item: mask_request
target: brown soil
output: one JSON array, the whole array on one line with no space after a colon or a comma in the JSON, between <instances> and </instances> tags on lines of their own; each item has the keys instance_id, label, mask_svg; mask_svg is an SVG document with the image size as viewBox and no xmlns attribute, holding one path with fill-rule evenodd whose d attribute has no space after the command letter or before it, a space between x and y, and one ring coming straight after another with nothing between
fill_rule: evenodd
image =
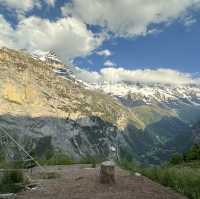
<instances>
[{"instance_id":1,"label":"brown soil","mask_svg":"<svg viewBox=\"0 0 200 199\"><path fill-rule=\"evenodd\" d=\"M52 171L57 173L61 176L59 178L51 179L39 179L40 176L37 170L33 171L32 177L39 185L38 187L22 192L17 195L17 199L185 199L187 198L176 193L170 189L162 186L142 176L138 177L130 174L126 171L117 168L116 184L112 185L104 185L99 183L98 173L99 169L86 168L88 167L79 165L70 166L50 167L46 168L52 175Z\"/></svg>"}]
</instances>

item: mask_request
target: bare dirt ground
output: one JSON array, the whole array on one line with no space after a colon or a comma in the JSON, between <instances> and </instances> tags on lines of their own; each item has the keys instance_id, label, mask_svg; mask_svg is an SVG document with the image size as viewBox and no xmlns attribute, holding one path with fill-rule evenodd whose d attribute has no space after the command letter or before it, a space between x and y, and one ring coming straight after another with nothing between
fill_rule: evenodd
<instances>
[{"instance_id":1,"label":"bare dirt ground","mask_svg":"<svg viewBox=\"0 0 200 199\"><path fill-rule=\"evenodd\" d=\"M70 166L50 167L46 168L48 172L53 171L59 174L60 177L53 179L39 179L40 175L37 170L33 171L32 177L39 186L30 190L25 191L17 194L17 199L185 199L187 198L176 193L170 189L162 186L142 176L138 177L130 174L126 171L117 168L116 184L112 185L101 185L98 180L98 176L99 168L93 169L86 166L78 165L74 165Z\"/></svg>"}]
</instances>

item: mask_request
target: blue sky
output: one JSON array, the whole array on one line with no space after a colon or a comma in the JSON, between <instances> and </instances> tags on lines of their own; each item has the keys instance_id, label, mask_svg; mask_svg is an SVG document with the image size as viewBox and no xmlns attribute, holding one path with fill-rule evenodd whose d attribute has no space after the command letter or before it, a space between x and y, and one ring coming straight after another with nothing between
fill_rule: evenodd
<instances>
[{"instance_id":1,"label":"blue sky","mask_svg":"<svg viewBox=\"0 0 200 199\"><path fill-rule=\"evenodd\" d=\"M0 13L1 17L0 24L1 31L0 36L0 46L6 45L12 48L26 48L31 51L39 49L44 51L53 49L61 58L71 62L83 68L94 71L99 71L105 67L122 67L128 70L169 68L186 73L199 73L200 31L200 1L192 0L170 0L168 1L156 0L146 5L144 0L139 1L121 0L114 1L87 0L83 1L79 0L25 0L19 5L19 1L4 0L0 0ZM102 54L105 50L111 54ZM58 30L60 26L62 23L62 30ZM124 9L125 11L120 12L120 8ZM44 35L48 33L47 38Z\"/></svg>"},{"instance_id":2,"label":"blue sky","mask_svg":"<svg viewBox=\"0 0 200 199\"><path fill-rule=\"evenodd\" d=\"M123 66L130 69L145 68L171 68L179 70L185 72L199 72L200 68L200 21L199 21L190 27L186 27L181 24L177 22L166 28L161 32L151 35L144 37L139 37L131 39L121 38L115 38L104 43L99 49L108 49L112 52L112 56L108 58L119 66ZM99 70L102 66L106 58L97 56L96 54L92 54L92 55L85 58L78 59L77 64L87 66L92 69L94 68ZM90 59L92 63L88 62Z\"/></svg>"}]
</instances>

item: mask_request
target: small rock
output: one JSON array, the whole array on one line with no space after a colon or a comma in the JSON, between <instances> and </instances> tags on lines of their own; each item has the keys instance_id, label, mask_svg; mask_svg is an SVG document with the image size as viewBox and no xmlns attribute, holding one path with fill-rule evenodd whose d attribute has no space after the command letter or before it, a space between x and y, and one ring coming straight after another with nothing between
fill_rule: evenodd
<instances>
[{"instance_id":1,"label":"small rock","mask_svg":"<svg viewBox=\"0 0 200 199\"><path fill-rule=\"evenodd\" d=\"M39 188L39 184L35 184L37 183L33 184L29 184L26 188L28 190L35 190Z\"/></svg>"},{"instance_id":2,"label":"small rock","mask_svg":"<svg viewBox=\"0 0 200 199\"><path fill-rule=\"evenodd\" d=\"M74 179L76 180L76 181L84 179L84 177L78 177Z\"/></svg>"},{"instance_id":3,"label":"small rock","mask_svg":"<svg viewBox=\"0 0 200 199\"><path fill-rule=\"evenodd\" d=\"M136 172L133 174L138 177L142 176L141 175L140 173Z\"/></svg>"}]
</instances>

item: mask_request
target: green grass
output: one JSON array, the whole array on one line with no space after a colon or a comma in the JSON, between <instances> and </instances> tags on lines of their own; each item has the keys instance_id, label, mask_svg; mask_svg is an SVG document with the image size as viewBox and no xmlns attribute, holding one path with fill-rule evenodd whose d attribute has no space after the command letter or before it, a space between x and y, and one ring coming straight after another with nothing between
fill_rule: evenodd
<instances>
[{"instance_id":1,"label":"green grass","mask_svg":"<svg viewBox=\"0 0 200 199\"><path fill-rule=\"evenodd\" d=\"M87 156L84 156L86 157L82 157L78 162L75 163L82 164L91 164L92 169L93 168L96 168L97 164L98 164L104 161L105 159L102 157Z\"/></svg>"},{"instance_id":2,"label":"green grass","mask_svg":"<svg viewBox=\"0 0 200 199\"><path fill-rule=\"evenodd\" d=\"M122 168L123 169L128 170L133 173L138 171L142 169L141 168L138 163L134 162L133 160L129 161L125 159L123 159L117 162L118 166Z\"/></svg>"},{"instance_id":3,"label":"green grass","mask_svg":"<svg viewBox=\"0 0 200 199\"><path fill-rule=\"evenodd\" d=\"M47 159L46 158L44 159L39 160L39 163L42 165L70 165L75 163L73 159L66 155L62 153L55 153L53 156Z\"/></svg>"},{"instance_id":4,"label":"green grass","mask_svg":"<svg viewBox=\"0 0 200 199\"><path fill-rule=\"evenodd\" d=\"M189 198L192 199L200 199L200 170L199 168L193 169L195 168L186 167L182 167L178 166L178 167L173 166L171 167L161 167L155 168L157 167L144 169L142 171L143 175L144 175L157 182L165 186L173 188L176 191L183 194Z\"/></svg>"},{"instance_id":5,"label":"green grass","mask_svg":"<svg viewBox=\"0 0 200 199\"><path fill-rule=\"evenodd\" d=\"M190 199L200 199L200 160L197 160L188 162L184 162L183 159L176 155L172 159L169 163L164 166L150 167L143 167L133 161L127 160L126 159L122 160L118 163L121 168L128 170L132 173L138 172L151 179L152 180L157 182L167 187L170 187L177 192L178 192L186 196Z\"/></svg>"},{"instance_id":6,"label":"green grass","mask_svg":"<svg viewBox=\"0 0 200 199\"><path fill-rule=\"evenodd\" d=\"M144 124L144 126L146 126L153 123L160 121L163 117L167 116L168 117L172 117L176 116L174 112L172 111L167 110L158 106L150 106L143 105L133 108L133 110L137 116Z\"/></svg>"}]
</instances>

